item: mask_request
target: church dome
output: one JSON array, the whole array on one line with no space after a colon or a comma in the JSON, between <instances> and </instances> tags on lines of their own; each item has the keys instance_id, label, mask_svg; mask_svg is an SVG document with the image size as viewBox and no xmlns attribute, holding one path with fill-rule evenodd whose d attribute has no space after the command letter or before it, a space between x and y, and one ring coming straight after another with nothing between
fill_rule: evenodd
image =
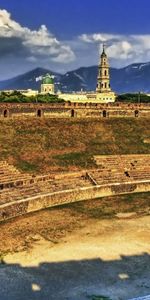
<instances>
[{"instance_id":1,"label":"church dome","mask_svg":"<svg viewBox=\"0 0 150 300\"><path fill-rule=\"evenodd\" d=\"M45 84L54 84L54 80L53 79L50 75L51 74L46 74L45 77L43 77L42 83Z\"/></svg>"}]
</instances>

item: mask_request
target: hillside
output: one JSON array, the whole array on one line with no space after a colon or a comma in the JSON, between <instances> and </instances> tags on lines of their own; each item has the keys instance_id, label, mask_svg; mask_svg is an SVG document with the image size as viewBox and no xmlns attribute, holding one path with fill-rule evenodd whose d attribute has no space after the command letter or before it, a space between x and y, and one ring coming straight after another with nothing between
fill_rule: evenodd
<instances>
[{"instance_id":1,"label":"hillside","mask_svg":"<svg viewBox=\"0 0 150 300\"><path fill-rule=\"evenodd\" d=\"M14 77L14 78L2 81L0 81L0 87L1 91L3 89L9 90L14 89L40 89L40 87L41 81L36 81L36 77L37 78L40 76L46 75L46 73L51 73L55 76L58 81L61 75L50 70L41 68L37 68L21 75Z\"/></svg>"},{"instance_id":2,"label":"hillside","mask_svg":"<svg viewBox=\"0 0 150 300\"><path fill-rule=\"evenodd\" d=\"M56 87L62 91L66 92L71 91L80 91L81 89L86 90L95 90L96 86L97 70L97 66L93 66L89 67L82 67L76 70L71 71L66 73L67 74L62 74L56 73L48 69L38 68L26 73L11 79L0 82L0 90L7 89L40 89L40 81L36 81L36 78L47 73L52 73L55 77L55 81ZM112 89L118 93L137 92L141 92L150 93L150 63L136 63L120 69L110 68L111 82Z\"/></svg>"},{"instance_id":3,"label":"hillside","mask_svg":"<svg viewBox=\"0 0 150 300\"><path fill-rule=\"evenodd\" d=\"M0 152L1 160L7 160L23 171L32 172L44 173L53 171L78 170L95 166L93 159L93 154L131 154L150 153L150 149L149 145L150 141L150 124L149 119L144 118L142 119L109 119L105 120L95 119L90 120L86 119L76 119L72 120L68 119L44 119L12 120L0 121Z\"/></svg>"}]
</instances>

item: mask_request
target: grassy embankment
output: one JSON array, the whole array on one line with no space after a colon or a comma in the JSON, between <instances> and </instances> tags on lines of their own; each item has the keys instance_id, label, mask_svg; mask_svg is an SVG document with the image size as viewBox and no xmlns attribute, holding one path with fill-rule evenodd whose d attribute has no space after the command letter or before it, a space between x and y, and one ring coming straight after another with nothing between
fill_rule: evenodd
<instances>
[{"instance_id":1,"label":"grassy embankment","mask_svg":"<svg viewBox=\"0 0 150 300\"><path fill-rule=\"evenodd\" d=\"M93 154L117 154L150 153L150 124L149 119L142 119L107 119L103 120L73 119L60 120L44 119L10 120L0 121L0 154L1 160L5 159L17 166L20 170L30 172L41 172L45 173L52 170L74 170L83 168L94 167ZM88 220L92 219L111 218L115 218L117 213L137 212L137 215L149 214L150 200L150 193L144 193L142 194L136 194L104 198L71 204L66 206L48 209L32 214L11 220L9 222L1 224L0 239L0 244L1 254L11 251L19 251L22 249L27 249L33 244L33 236L40 235L49 240L57 242L69 232L81 227L86 226Z\"/></svg>"},{"instance_id":2,"label":"grassy embankment","mask_svg":"<svg viewBox=\"0 0 150 300\"><path fill-rule=\"evenodd\" d=\"M133 119L104 119L106 120L95 119L91 120L87 119L45 119L11 120L0 121L0 154L1 160L7 160L23 171L36 173L39 172L45 173L50 171L73 170L78 170L82 168L90 168L94 166L93 155L100 154L131 154L150 153L150 124L149 119Z\"/></svg>"},{"instance_id":3,"label":"grassy embankment","mask_svg":"<svg viewBox=\"0 0 150 300\"><path fill-rule=\"evenodd\" d=\"M67 237L70 233L82 228L86 227L89 222L95 222L106 219L109 220L118 218L118 213L126 214L127 213L137 213L129 218L135 218L150 214L150 193L141 193L139 194L123 195L119 196L103 198L95 200L85 201L80 202L58 207L48 209L37 212L10 220L4 223L1 223L0 238L0 263L4 254L13 251L18 252L22 250L26 250L33 246L33 244L41 235L41 237L54 243L60 242L62 238ZM108 223L106 229L112 231L112 228L108 228ZM122 218L124 218L123 214Z\"/></svg>"}]
</instances>

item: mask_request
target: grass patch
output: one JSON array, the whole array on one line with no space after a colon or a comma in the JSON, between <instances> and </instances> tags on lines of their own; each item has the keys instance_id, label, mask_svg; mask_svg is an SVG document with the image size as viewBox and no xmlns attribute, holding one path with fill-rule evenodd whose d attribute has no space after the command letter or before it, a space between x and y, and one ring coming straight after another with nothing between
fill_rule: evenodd
<instances>
[{"instance_id":1,"label":"grass patch","mask_svg":"<svg viewBox=\"0 0 150 300\"><path fill-rule=\"evenodd\" d=\"M31 163L27 161L19 161L18 166L17 164L18 169L20 169L25 172L35 172L39 171L38 165L36 164Z\"/></svg>"},{"instance_id":2,"label":"grass patch","mask_svg":"<svg viewBox=\"0 0 150 300\"><path fill-rule=\"evenodd\" d=\"M15 165L20 167L23 171L36 172L39 170L42 173L50 172L54 170L63 171L69 171L85 168L95 167L95 164L93 160L93 155L100 154L113 154L139 154L141 153L150 154L150 149L149 144L144 142L150 135L150 123L148 118L131 118L125 119L121 118L101 119L52 119L36 118L30 119L27 120L23 119L9 119L7 122L0 120L0 152L1 160L6 159Z\"/></svg>"},{"instance_id":3,"label":"grass patch","mask_svg":"<svg viewBox=\"0 0 150 300\"><path fill-rule=\"evenodd\" d=\"M107 219L113 218L119 213L127 213L134 212L138 214L149 214L150 212L150 192L146 192L148 193L143 193L131 194L115 196L111 197L107 197L96 199L67 204L63 206L65 208L70 210L73 216L75 214L83 215L88 218L97 219ZM57 209L59 209L58 206Z\"/></svg>"},{"instance_id":4,"label":"grass patch","mask_svg":"<svg viewBox=\"0 0 150 300\"><path fill-rule=\"evenodd\" d=\"M59 165L62 166L67 166L71 165L78 166L85 168L92 166L95 164L93 160L93 157L89 156L91 155L85 152L71 152L73 153L68 153L61 155L57 155L53 158L57 160Z\"/></svg>"}]
</instances>

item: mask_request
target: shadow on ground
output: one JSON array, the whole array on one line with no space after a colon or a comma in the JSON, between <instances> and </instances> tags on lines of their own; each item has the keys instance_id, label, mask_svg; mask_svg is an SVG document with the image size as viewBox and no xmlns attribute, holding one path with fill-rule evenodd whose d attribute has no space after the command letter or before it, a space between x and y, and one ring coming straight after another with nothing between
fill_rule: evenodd
<instances>
[{"instance_id":1,"label":"shadow on ground","mask_svg":"<svg viewBox=\"0 0 150 300\"><path fill-rule=\"evenodd\" d=\"M120 259L112 261L104 261L99 258L96 258L91 260L71 261L56 263L42 263L37 267L22 267L21 265L1 263L0 267L0 300L33 300L73 300L100 299L94 296L101 296L99 295L107 296L111 299L127 299L150 294L150 255L143 253L145 254L132 256L121 256Z\"/></svg>"}]
</instances>

